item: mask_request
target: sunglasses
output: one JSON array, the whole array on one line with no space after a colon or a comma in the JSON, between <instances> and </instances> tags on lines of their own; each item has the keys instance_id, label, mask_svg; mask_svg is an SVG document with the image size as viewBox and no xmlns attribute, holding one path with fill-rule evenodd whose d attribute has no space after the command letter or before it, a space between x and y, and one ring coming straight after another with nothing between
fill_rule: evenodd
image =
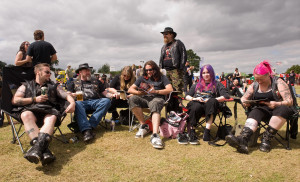
<instances>
[{"instance_id":1,"label":"sunglasses","mask_svg":"<svg viewBox=\"0 0 300 182\"><path fill-rule=\"evenodd\" d=\"M44 73L48 74L52 74L51 73L50 71L44 71Z\"/></svg>"},{"instance_id":2,"label":"sunglasses","mask_svg":"<svg viewBox=\"0 0 300 182\"><path fill-rule=\"evenodd\" d=\"M150 71L149 72L153 71L153 69L152 69L145 69L146 72Z\"/></svg>"},{"instance_id":3,"label":"sunglasses","mask_svg":"<svg viewBox=\"0 0 300 182\"><path fill-rule=\"evenodd\" d=\"M24 45L28 45L27 46L31 44L27 43Z\"/></svg>"}]
</instances>

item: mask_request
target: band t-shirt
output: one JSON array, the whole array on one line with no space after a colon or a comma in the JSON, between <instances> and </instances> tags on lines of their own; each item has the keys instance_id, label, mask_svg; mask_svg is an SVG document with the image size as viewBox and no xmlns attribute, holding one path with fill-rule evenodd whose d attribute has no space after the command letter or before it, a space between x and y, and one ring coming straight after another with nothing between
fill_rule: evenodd
<instances>
[{"instance_id":1,"label":"band t-shirt","mask_svg":"<svg viewBox=\"0 0 300 182\"><path fill-rule=\"evenodd\" d=\"M70 85L69 87L68 85L68 91L74 92L79 90L83 91L84 95L83 96L84 100L89 100L102 98L104 97L102 93L104 90L105 92L105 86L102 82L98 80L90 81L82 81L81 79L81 84L80 88L75 88L75 85L73 81ZM95 88L96 87L98 88Z\"/></svg>"},{"instance_id":2,"label":"band t-shirt","mask_svg":"<svg viewBox=\"0 0 300 182\"><path fill-rule=\"evenodd\" d=\"M33 62L33 66L40 63L48 63L49 65L51 64L51 60L50 56L56 54L56 51L52 45L48 42L41 40L37 41L36 41L32 43L31 43L27 51L27 55L33 57L32 64Z\"/></svg>"},{"instance_id":3,"label":"band t-shirt","mask_svg":"<svg viewBox=\"0 0 300 182\"><path fill-rule=\"evenodd\" d=\"M173 66L172 57L171 50L171 46L173 42L172 42L170 43L169 43L165 46L163 58L164 62L163 60L163 68L167 70L172 70L176 68Z\"/></svg>"},{"instance_id":4,"label":"band t-shirt","mask_svg":"<svg viewBox=\"0 0 300 182\"><path fill-rule=\"evenodd\" d=\"M294 73L290 73L289 76L289 84L294 84L295 82L295 78L296 74Z\"/></svg>"},{"instance_id":5,"label":"band t-shirt","mask_svg":"<svg viewBox=\"0 0 300 182\"><path fill-rule=\"evenodd\" d=\"M161 90L165 89L168 84L170 84L170 82L166 76L164 75L162 75L160 80L156 81L155 81L151 79L147 79L142 76L137 79L134 84L138 87L139 87L142 82L147 83L153 86L154 86L155 91L156 90ZM155 97L164 97L163 95L155 94L152 94L157 96Z\"/></svg>"}]
</instances>

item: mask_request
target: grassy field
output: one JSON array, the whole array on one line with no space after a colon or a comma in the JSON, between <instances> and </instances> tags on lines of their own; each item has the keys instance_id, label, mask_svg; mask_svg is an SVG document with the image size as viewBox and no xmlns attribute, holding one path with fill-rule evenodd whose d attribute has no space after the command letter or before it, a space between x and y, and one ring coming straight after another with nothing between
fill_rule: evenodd
<instances>
[{"instance_id":1,"label":"grassy field","mask_svg":"<svg viewBox=\"0 0 300 182\"><path fill-rule=\"evenodd\" d=\"M247 155L237 153L234 149L226 145L223 147L214 147L209 145L201 140L199 146L186 145L179 145L176 140L163 139L166 145L164 150L155 150L150 144L150 135L142 139L134 139L135 132L128 132L128 126L117 126L115 132L107 131L100 127L97 128L97 133L95 142L86 146L82 141L76 143L68 144L64 144L54 139L51 144L50 149L55 153L57 160L52 164L48 166L37 165L30 163L24 158L18 145L10 143L11 139L11 128L6 121L4 125L0 130L0 144L1 148L0 153L0 181L300 181L300 136L295 140L291 139L291 146L292 150L286 150L274 140L272 144L273 150L269 153L260 152L257 147L251 148L251 153ZM68 138L74 136L66 126L70 121L70 117L67 117L63 123L61 128ZM244 112L240 106L238 108L238 119L239 123L244 123L246 118ZM26 136L21 138L26 149L28 149L30 139ZM198 133L201 138L204 133L201 128ZM233 116L227 121L232 124L234 123ZM285 134L285 125L279 132ZM233 103L228 103L229 108L233 109ZM300 88L298 85L296 93L300 93ZM215 126L212 133L216 132ZM297 102L300 103L299 97Z\"/></svg>"}]
</instances>

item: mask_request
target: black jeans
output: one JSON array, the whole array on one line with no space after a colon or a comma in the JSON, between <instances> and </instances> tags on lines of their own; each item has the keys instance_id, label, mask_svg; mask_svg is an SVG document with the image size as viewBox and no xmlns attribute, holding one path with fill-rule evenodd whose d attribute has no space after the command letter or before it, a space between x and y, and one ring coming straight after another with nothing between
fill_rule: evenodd
<instances>
[{"instance_id":1,"label":"black jeans","mask_svg":"<svg viewBox=\"0 0 300 182\"><path fill-rule=\"evenodd\" d=\"M211 98L205 103L194 101L189 102L187 106L188 110L189 117L189 121L192 127L194 127L198 124L197 123L204 114L207 122L212 114L214 120L218 112L219 107L219 103L215 98Z\"/></svg>"}]
</instances>

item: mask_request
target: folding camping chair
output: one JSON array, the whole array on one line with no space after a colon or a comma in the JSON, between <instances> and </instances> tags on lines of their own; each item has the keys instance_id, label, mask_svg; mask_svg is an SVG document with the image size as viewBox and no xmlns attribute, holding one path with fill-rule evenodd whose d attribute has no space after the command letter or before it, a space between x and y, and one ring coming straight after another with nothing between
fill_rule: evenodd
<instances>
[{"instance_id":1,"label":"folding camping chair","mask_svg":"<svg viewBox=\"0 0 300 182\"><path fill-rule=\"evenodd\" d=\"M20 132L23 125L21 121L11 113L14 106L12 104L12 98L16 91L22 83L23 82L31 80L35 78L35 74L34 73L33 68L15 67L4 67L3 70L3 84L2 97L1 110L2 112L7 114L8 118L7 118L11 124L12 132L12 142L10 143L15 143L17 140L23 153L25 153L20 138L24 135L25 131L21 133ZM61 133L62 139L55 137L53 137L64 143L68 143L68 142L58 126L56 126L53 135L57 130ZM20 125L17 131L16 127L14 123L14 120L19 122L21 124ZM66 114L63 114L61 121L65 118Z\"/></svg>"},{"instance_id":2,"label":"folding camping chair","mask_svg":"<svg viewBox=\"0 0 300 182\"><path fill-rule=\"evenodd\" d=\"M173 104L172 99L183 99L178 96L178 94L181 92L176 91L172 91L171 93L165 96L165 101L164 105L165 109L165 117L166 119L168 114L171 110L168 109L169 104L170 105L174 105L174 102ZM134 119L135 117L133 113L132 116L129 122L129 132L130 132L134 130L140 126L140 123L133 125ZM144 115L145 121L149 119L151 117L151 113L149 109L150 108L142 108ZM181 104L183 103L181 102L180 102ZM177 109L176 112L178 112ZM171 101L172 103L169 102Z\"/></svg>"},{"instance_id":3,"label":"folding camping chair","mask_svg":"<svg viewBox=\"0 0 300 182\"><path fill-rule=\"evenodd\" d=\"M228 107L226 103L227 102L233 101L233 99L227 99L223 102L219 103L219 110L217 114L217 116L219 119L219 124L216 123L216 119L212 122L218 129L222 126L226 125L227 123L227 118L230 118L232 116L232 112L231 111ZM202 120L200 119L196 126L197 127L199 127L200 126L204 131L205 127L203 126L206 121L205 116L201 116L204 117ZM210 136L216 140L215 143L218 139L219 140L218 136L217 132L214 138L210 133Z\"/></svg>"}]
</instances>

